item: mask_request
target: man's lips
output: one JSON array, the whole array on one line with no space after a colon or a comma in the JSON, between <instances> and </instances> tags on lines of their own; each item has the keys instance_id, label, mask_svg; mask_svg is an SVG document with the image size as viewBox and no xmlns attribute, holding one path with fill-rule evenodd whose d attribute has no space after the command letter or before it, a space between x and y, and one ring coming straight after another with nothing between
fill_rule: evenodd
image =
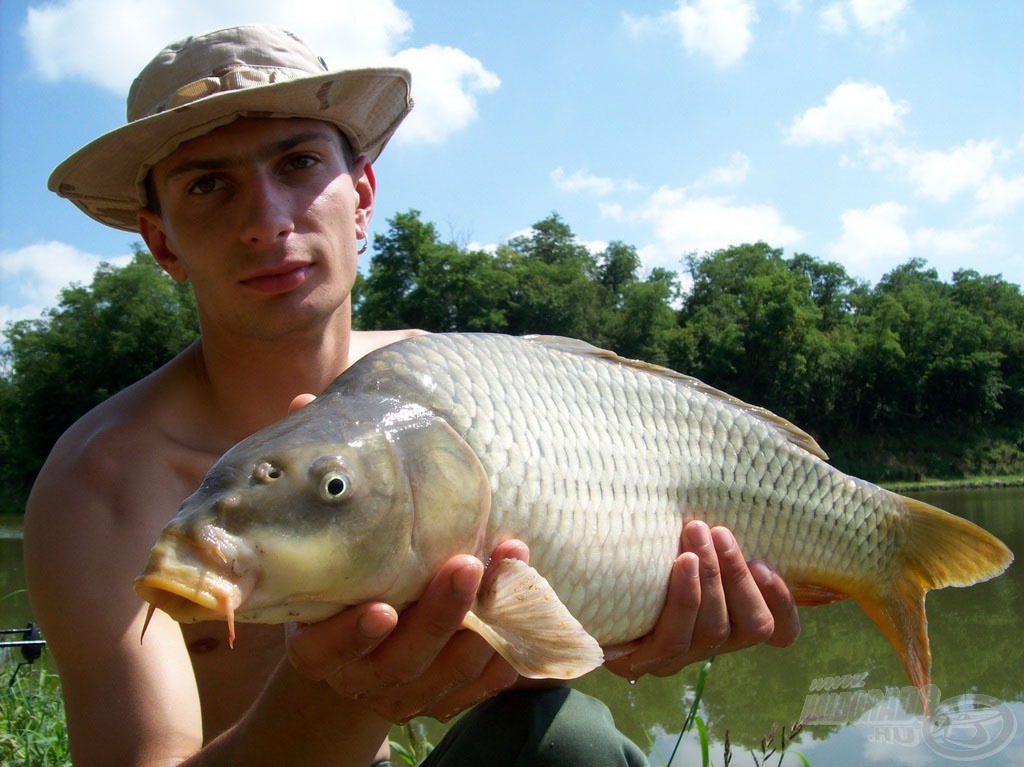
<instances>
[{"instance_id":1,"label":"man's lips","mask_svg":"<svg viewBox=\"0 0 1024 767\"><path fill-rule=\"evenodd\" d=\"M255 273L241 280L242 284L258 292L268 294L276 294L290 291L302 284L306 278L311 268L310 264L298 264L290 266L281 266Z\"/></svg>"}]
</instances>

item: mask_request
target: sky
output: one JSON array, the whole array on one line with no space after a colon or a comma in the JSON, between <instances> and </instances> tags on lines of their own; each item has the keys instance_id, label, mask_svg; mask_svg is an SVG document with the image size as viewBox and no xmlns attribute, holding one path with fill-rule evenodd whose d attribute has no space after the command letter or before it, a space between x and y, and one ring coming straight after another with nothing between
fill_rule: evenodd
<instances>
[{"instance_id":1,"label":"sky","mask_svg":"<svg viewBox=\"0 0 1024 767\"><path fill-rule=\"evenodd\" d=\"M0 9L0 329L9 321L39 317L71 282L88 283L99 262L124 263L139 236L105 227L46 190L48 174L65 156L124 122L124 100L134 75L166 42L238 23L273 23L303 37L332 69L371 65L404 66L412 71L415 109L376 163L378 197L371 231L383 232L393 215L415 208L446 239L467 247L495 247L557 212L582 242L596 251L617 240L636 246L645 270L660 266L685 274L685 257L752 241L842 264L850 275L873 284L910 258L922 258L947 282L962 268L1024 284L1024 3L1007 0L620 0L424 1L414 0L3 0Z\"/></svg>"}]
</instances>

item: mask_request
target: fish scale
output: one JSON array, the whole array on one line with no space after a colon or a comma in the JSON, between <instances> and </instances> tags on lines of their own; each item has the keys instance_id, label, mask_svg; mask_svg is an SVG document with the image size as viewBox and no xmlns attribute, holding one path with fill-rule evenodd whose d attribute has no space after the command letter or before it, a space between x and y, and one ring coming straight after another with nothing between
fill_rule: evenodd
<instances>
[{"instance_id":1,"label":"fish scale","mask_svg":"<svg viewBox=\"0 0 1024 767\"><path fill-rule=\"evenodd\" d=\"M516 537L530 545L530 564L508 559L494 564L466 621L525 675L572 678L602 663L602 647L637 639L651 629L662 610L682 527L691 518L730 528L748 559L762 559L779 571L801 605L853 597L893 643L914 686L924 692L931 668L923 597L931 589L986 580L1005 570L1013 556L1001 542L968 521L839 472L809 435L779 417L674 371L627 359L571 339L473 334L421 335L375 351L351 366L319 399L236 446L221 458L161 535L135 590L180 621L217 617L250 621L319 620L361 600L386 600L401 609L416 599L443 561L460 552L486 559L501 541Z\"/></svg>"}]
</instances>

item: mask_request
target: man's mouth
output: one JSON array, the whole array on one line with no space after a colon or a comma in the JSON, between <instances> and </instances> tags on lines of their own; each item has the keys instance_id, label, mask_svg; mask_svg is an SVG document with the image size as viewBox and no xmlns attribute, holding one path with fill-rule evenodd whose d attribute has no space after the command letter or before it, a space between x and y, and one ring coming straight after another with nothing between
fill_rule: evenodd
<instances>
[{"instance_id":1,"label":"man's mouth","mask_svg":"<svg viewBox=\"0 0 1024 767\"><path fill-rule=\"evenodd\" d=\"M310 264L300 264L293 266L281 266L257 272L240 281L242 285L261 293L268 294L277 294L287 292L296 288L304 282L311 268Z\"/></svg>"}]
</instances>

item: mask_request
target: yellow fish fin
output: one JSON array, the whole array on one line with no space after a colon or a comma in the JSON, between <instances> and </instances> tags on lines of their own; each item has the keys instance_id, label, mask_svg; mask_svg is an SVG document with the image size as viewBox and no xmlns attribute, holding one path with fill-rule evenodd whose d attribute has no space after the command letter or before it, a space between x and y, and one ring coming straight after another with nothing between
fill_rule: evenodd
<instances>
[{"instance_id":1,"label":"yellow fish fin","mask_svg":"<svg viewBox=\"0 0 1024 767\"><path fill-rule=\"evenodd\" d=\"M799 606L819 606L850 598L850 595L827 587L814 584L797 583L789 584L789 590Z\"/></svg>"},{"instance_id":2,"label":"yellow fish fin","mask_svg":"<svg viewBox=\"0 0 1024 767\"><path fill-rule=\"evenodd\" d=\"M463 625L479 634L524 677L572 679L589 672L604 663L604 654L599 644L570 613L549 584L534 568L518 559L506 559L492 565L472 611L466 615Z\"/></svg>"},{"instance_id":3,"label":"yellow fish fin","mask_svg":"<svg viewBox=\"0 0 1024 767\"><path fill-rule=\"evenodd\" d=\"M1013 560L1013 554L1001 541L971 522L914 499L899 497L910 513L907 538L893 565L893 570L875 593L854 593L854 598L882 631L899 654L911 683L917 688L925 713L929 714L930 668L931 662L924 597L929 590L949 586L966 586L995 577L1004 571Z\"/></svg>"},{"instance_id":4,"label":"yellow fish fin","mask_svg":"<svg viewBox=\"0 0 1024 767\"><path fill-rule=\"evenodd\" d=\"M576 339L550 335L528 335L524 340L566 353L604 359L650 373L673 379L681 385L689 387L712 399L721 401L748 412L775 428L788 442L823 460L828 460L828 456L812 436L786 419L762 407L751 405L740 399L713 387L694 377L651 363L621 357L613 352Z\"/></svg>"}]
</instances>

